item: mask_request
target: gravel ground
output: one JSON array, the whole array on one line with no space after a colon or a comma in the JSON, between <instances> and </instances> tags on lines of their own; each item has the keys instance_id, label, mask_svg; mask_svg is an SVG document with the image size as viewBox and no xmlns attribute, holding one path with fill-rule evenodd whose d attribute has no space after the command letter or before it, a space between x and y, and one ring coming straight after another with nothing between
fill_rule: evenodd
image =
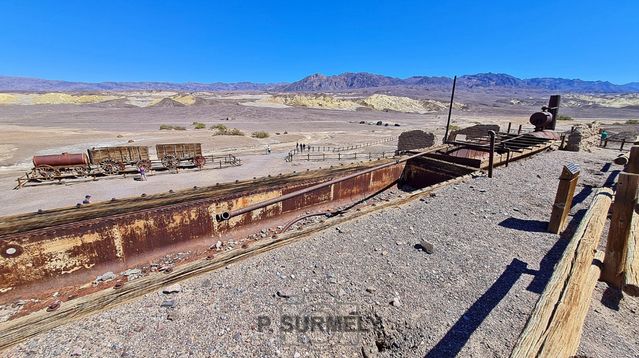
<instances>
[{"instance_id":1,"label":"gravel ground","mask_svg":"<svg viewBox=\"0 0 639 358\"><path fill-rule=\"evenodd\" d=\"M164 357L249 356L275 357L332 356L478 356L507 356L548 279L565 243L555 235L544 233L562 165L570 161L582 165L582 178L572 215L576 222L591 200L590 185L600 186L617 167L601 173L604 164L615 156L616 152L572 153L554 151L496 170L494 179L480 177L440 190L435 195L374 213L334 227L291 245L182 282L177 293L158 292L58 328L30 339L1 353L8 357L37 356ZM600 283L595 294L579 353L589 356L638 357L636 299L624 298L616 311L600 302L605 285ZM348 314L361 319L362 330L334 334L290 332L279 321L296 315L322 317ZM434 245L434 252L429 254L415 246L423 239ZM160 307L164 303L175 307Z\"/></svg>"}]
</instances>

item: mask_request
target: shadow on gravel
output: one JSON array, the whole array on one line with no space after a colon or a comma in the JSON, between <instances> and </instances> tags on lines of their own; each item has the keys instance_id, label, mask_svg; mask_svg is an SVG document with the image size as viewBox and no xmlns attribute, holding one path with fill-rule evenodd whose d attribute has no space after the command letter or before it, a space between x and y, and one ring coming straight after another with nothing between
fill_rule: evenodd
<instances>
[{"instance_id":1,"label":"shadow on gravel","mask_svg":"<svg viewBox=\"0 0 639 358\"><path fill-rule=\"evenodd\" d=\"M514 258L501 275L491 286L458 320L449 330L446 335L424 356L430 358L456 356L461 350L471 336L489 314L506 295L523 273L530 273L526 263Z\"/></svg>"},{"instance_id":2,"label":"shadow on gravel","mask_svg":"<svg viewBox=\"0 0 639 358\"><path fill-rule=\"evenodd\" d=\"M572 205L571 203L571 208L573 208L577 205L581 203L587 198L588 198L593 191L593 187L588 185L584 185L586 186L583 186L579 193L576 194L573 198Z\"/></svg>"},{"instance_id":3,"label":"shadow on gravel","mask_svg":"<svg viewBox=\"0 0 639 358\"><path fill-rule=\"evenodd\" d=\"M607 287L604 292L602 296L601 303L606 307L615 311L619 311L620 305L619 307L620 302L623 297L621 291L612 287Z\"/></svg>"},{"instance_id":4,"label":"shadow on gravel","mask_svg":"<svg viewBox=\"0 0 639 358\"><path fill-rule=\"evenodd\" d=\"M604 187L612 188L614 190L615 183L616 179L620 172L620 170L615 170L613 171L612 171L604 183L603 186Z\"/></svg>"},{"instance_id":5,"label":"shadow on gravel","mask_svg":"<svg viewBox=\"0 0 639 358\"><path fill-rule=\"evenodd\" d=\"M547 232L548 223L547 221L533 220L522 219L511 217L502 221L498 225L506 228L524 231L529 232Z\"/></svg>"},{"instance_id":6,"label":"shadow on gravel","mask_svg":"<svg viewBox=\"0 0 639 358\"><path fill-rule=\"evenodd\" d=\"M600 171L603 172L608 172L610 170L612 163L607 163L603 165Z\"/></svg>"},{"instance_id":7,"label":"shadow on gravel","mask_svg":"<svg viewBox=\"0 0 639 358\"><path fill-rule=\"evenodd\" d=\"M454 356L459 353L470 337L488 315L507 294L522 274L530 274L534 276L527 290L538 294L542 293L551 277L555 266L564 252L570 238L588 209L581 209L574 214L566 229L540 261L538 271L527 269L527 263L514 258L501 275L493 284L465 313L449 330L446 334L425 356L429 358ZM509 218L498 224L504 227L527 231L546 232L547 226L546 221ZM614 304L614 297L610 296L609 303ZM589 196L585 196L584 200Z\"/></svg>"}]
</instances>

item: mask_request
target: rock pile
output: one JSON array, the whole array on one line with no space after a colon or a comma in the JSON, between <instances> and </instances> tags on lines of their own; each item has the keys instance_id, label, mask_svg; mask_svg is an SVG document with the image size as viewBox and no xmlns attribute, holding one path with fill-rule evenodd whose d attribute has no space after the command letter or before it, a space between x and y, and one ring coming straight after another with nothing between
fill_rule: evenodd
<instances>
[{"instance_id":1,"label":"rock pile","mask_svg":"<svg viewBox=\"0 0 639 358\"><path fill-rule=\"evenodd\" d=\"M567 135L567 143L564 149L568 151L585 151L590 152L593 146L597 146L600 140L599 133L600 123L596 121L588 124L581 124L575 125Z\"/></svg>"}]
</instances>

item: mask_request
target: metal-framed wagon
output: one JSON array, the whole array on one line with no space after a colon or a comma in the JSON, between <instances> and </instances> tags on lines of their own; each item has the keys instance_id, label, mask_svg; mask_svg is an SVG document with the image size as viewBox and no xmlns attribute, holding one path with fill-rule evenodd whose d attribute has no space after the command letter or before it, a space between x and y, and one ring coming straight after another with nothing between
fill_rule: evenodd
<instances>
[{"instance_id":1,"label":"metal-framed wagon","mask_svg":"<svg viewBox=\"0 0 639 358\"><path fill-rule=\"evenodd\" d=\"M137 170L143 168L146 170L151 170L152 162L149 156L149 150L147 146L116 146L114 147L101 147L88 149L88 156L91 164L98 167L102 173L109 175L115 175L126 171L133 166Z\"/></svg>"},{"instance_id":2,"label":"metal-framed wagon","mask_svg":"<svg viewBox=\"0 0 639 358\"><path fill-rule=\"evenodd\" d=\"M27 173L27 178L34 180L59 180L64 178L81 177L88 176L91 170L90 163L87 155L83 153L64 153L57 155L37 155L32 157L33 167L31 172Z\"/></svg>"}]
</instances>

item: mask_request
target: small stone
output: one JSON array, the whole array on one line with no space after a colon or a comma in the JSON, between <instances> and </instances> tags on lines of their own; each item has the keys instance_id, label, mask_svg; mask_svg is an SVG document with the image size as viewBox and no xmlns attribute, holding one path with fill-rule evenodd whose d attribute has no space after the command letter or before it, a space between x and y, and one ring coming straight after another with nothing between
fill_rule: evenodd
<instances>
[{"instance_id":1,"label":"small stone","mask_svg":"<svg viewBox=\"0 0 639 358\"><path fill-rule=\"evenodd\" d=\"M434 245L424 240L420 240L420 241L417 246L423 251L429 254L432 254L434 251Z\"/></svg>"},{"instance_id":2,"label":"small stone","mask_svg":"<svg viewBox=\"0 0 639 358\"><path fill-rule=\"evenodd\" d=\"M107 272L97 277L96 280L97 282L101 282L108 281L112 280L116 278L116 275L112 272Z\"/></svg>"},{"instance_id":3,"label":"small stone","mask_svg":"<svg viewBox=\"0 0 639 358\"><path fill-rule=\"evenodd\" d=\"M382 254L382 256L387 256L388 254L388 252L387 251L383 251Z\"/></svg>"},{"instance_id":4,"label":"small stone","mask_svg":"<svg viewBox=\"0 0 639 358\"><path fill-rule=\"evenodd\" d=\"M215 245L215 249L218 251L220 251L222 248L222 242L218 240Z\"/></svg>"},{"instance_id":5,"label":"small stone","mask_svg":"<svg viewBox=\"0 0 639 358\"><path fill-rule=\"evenodd\" d=\"M171 321L175 321L178 317L178 313L176 311L172 310L168 312L167 316L167 320Z\"/></svg>"},{"instance_id":6,"label":"small stone","mask_svg":"<svg viewBox=\"0 0 639 358\"><path fill-rule=\"evenodd\" d=\"M74 347L71 352L70 355L73 356L81 356L83 351L81 347Z\"/></svg>"},{"instance_id":7,"label":"small stone","mask_svg":"<svg viewBox=\"0 0 639 358\"><path fill-rule=\"evenodd\" d=\"M399 297L395 297L390 303L392 306L397 307L401 306L401 301L400 303Z\"/></svg>"},{"instance_id":8,"label":"small stone","mask_svg":"<svg viewBox=\"0 0 639 358\"><path fill-rule=\"evenodd\" d=\"M340 288L338 291L338 295L341 296L342 296L346 295L346 291Z\"/></svg>"},{"instance_id":9,"label":"small stone","mask_svg":"<svg viewBox=\"0 0 639 358\"><path fill-rule=\"evenodd\" d=\"M289 297L293 296L290 292L283 290L278 290L276 293L277 296L283 298L291 298Z\"/></svg>"},{"instance_id":10,"label":"small stone","mask_svg":"<svg viewBox=\"0 0 639 358\"><path fill-rule=\"evenodd\" d=\"M165 294L169 294L178 293L182 291L182 288L180 284L175 284L164 288L162 292Z\"/></svg>"},{"instance_id":11,"label":"small stone","mask_svg":"<svg viewBox=\"0 0 639 358\"><path fill-rule=\"evenodd\" d=\"M161 303L160 307L170 308L174 308L176 306L176 302L173 300L166 300Z\"/></svg>"},{"instance_id":12,"label":"small stone","mask_svg":"<svg viewBox=\"0 0 639 358\"><path fill-rule=\"evenodd\" d=\"M374 287L370 286L366 288L366 292L371 293L372 293L376 292L376 288Z\"/></svg>"}]
</instances>

